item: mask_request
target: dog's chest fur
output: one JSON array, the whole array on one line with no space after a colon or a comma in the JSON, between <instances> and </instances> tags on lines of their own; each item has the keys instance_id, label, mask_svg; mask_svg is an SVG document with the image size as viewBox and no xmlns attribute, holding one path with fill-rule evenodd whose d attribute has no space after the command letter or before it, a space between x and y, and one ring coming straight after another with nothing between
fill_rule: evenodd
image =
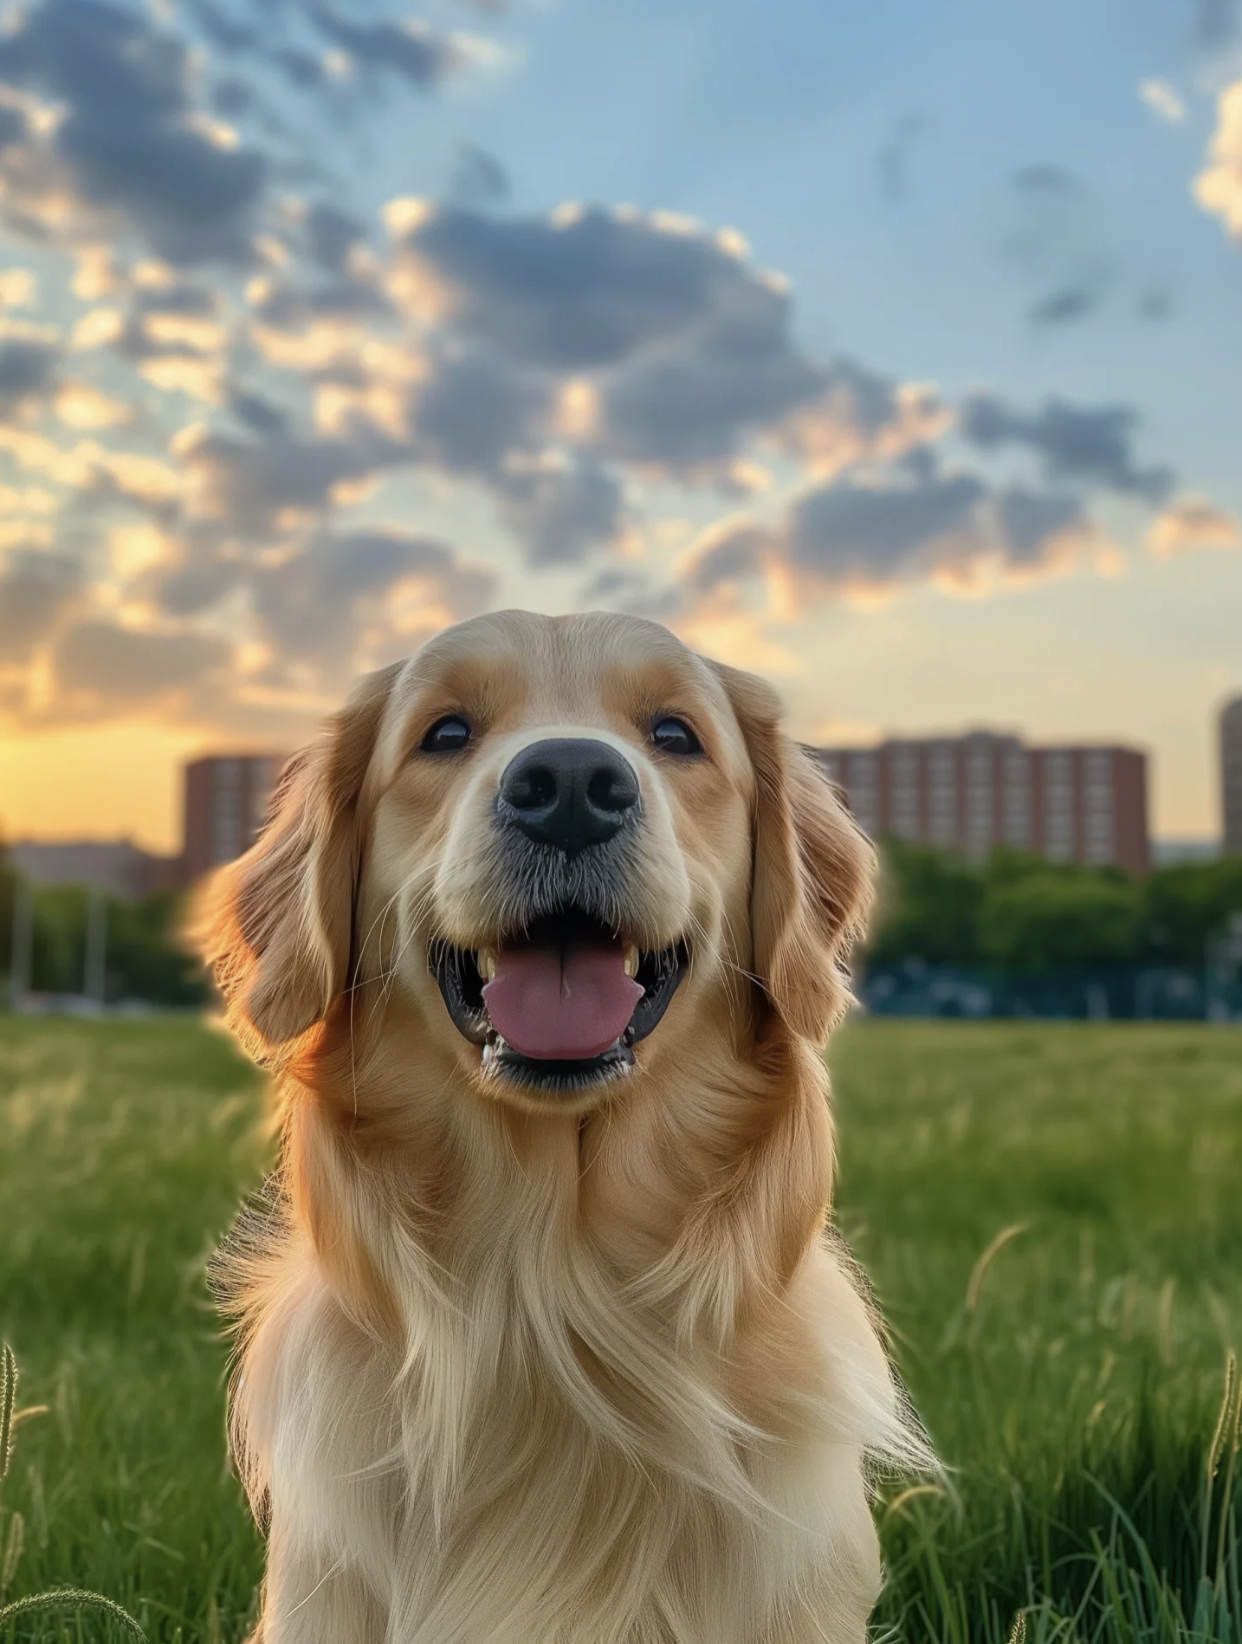
<instances>
[{"instance_id":1,"label":"dog's chest fur","mask_svg":"<svg viewBox=\"0 0 1242 1644\"><path fill-rule=\"evenodd\" d=\"M809 1249L781 1305L725 1342L686 1329L685 1296L624 1271L597 1241L563 1172L525 1158L483 1214L464 1217L433 1259L408 1222L377 1220L371 1242L402 1305L402 1341L382 1342L347 1316L305 1234L287 1221L267 1259L266 1301L245 1353L234 1409L235 1442L253 1494L267 1500L273 1554L263 1644L780 1644L823 1637L859 1641L878 1586L878 1561L863 1480L863 1452L892 1450L901 1432L888 1369L865 1309L829 1246Z\"/></svg>"}]
</instances>

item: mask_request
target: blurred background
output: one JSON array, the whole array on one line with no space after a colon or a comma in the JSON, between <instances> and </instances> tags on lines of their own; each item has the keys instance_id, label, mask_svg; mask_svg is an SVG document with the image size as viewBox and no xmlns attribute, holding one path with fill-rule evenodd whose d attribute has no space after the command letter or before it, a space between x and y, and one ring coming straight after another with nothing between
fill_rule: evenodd
<instances>
[{"instance_id":1,"label":"blurred background","mask_svg":"<svg viewBox=\"0 0 1242 1644\"><path fill-rule=\"evenodd\" d=\"M176 936L192 886L248 846L280 767L363 671L408 653L444 624L496 606L637 611L778 685L792 726L882 849L880 911L854 977L861 1008L831 1053L843 1162L837 1217L878 1286L915 1399L953 1471L940 1480L886 1483L878 1510L891 1572L881 1623L902 1637L1005 1644L1020 1611L1034 1640L1238 1644L1242 1413L1234 1354L1242 1305L1242 131L1242 0L870 0L23 0L0 13L0 1008L0 1324L27 1370L28 1395L0 1521L0 1599L73 1579L128 1603L153 1638L239 1641L254 1610L259 1548L222 1461L222 1349L202 1282L205 1256L271 1160L257 1079L200 1020L207 992Z\"/></svg>"},{"instance_id":2,"label":"blurred background","mask_svg":"<svg viewBox=\"0 0 1242 1644\"><path fill-rule=\"evenodd\" d=\"M1231 0L1067 1L1024 10L925 0L846 5L434 0L420 16L379 0L45 0L8 8L0 35L0 835L6 842L0 932L9 996L186 1003L189 977L140 956L171 919L176 892L246 847L277 769L362 671L407 653L443 624L491 606L611 607L655 615L700 648L770 675L869 832L893 840L891 920L864 996L870 1008L1203 1016L1237 1013L1236 964L1242 801L1242 493L1236 438L1242 395L1242 25ZM1079 973L1056 987L1012 983L1021 967Z\"/></svg>"}]
</instances>

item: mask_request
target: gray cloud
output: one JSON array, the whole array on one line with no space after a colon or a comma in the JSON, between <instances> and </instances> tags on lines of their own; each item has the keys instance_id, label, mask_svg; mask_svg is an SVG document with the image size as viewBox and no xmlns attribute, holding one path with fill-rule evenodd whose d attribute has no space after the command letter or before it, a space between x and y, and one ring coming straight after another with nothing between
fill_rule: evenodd
<instances>
[{"instance_id":1,"label":"gray cloud","mask_svg":"<svg viewBox=\"0 0 1242 1644\"><path fill-rule=\"evenodd\" d=\"M386 629L388 608L399 585L415 578L433 588L437 603L447 607L457 619L485 609L495 589L491 573L464 565L450 546L436 540L391 529L372 528L338 535L318 534L293 557L277 567L255 570L251 580L253 604L266 632L286 656L335 654L339 663L345 663L357 639L358 626L368 620Z\"/></svg>"},{"instance_id":2,"label":"gray cloud","mask_svg":"<svg viewBox=\"0 0 1242 1644\"><path fill-rule=\"evenodd\" d=\"M116 210L165 258L177 264L216 258L244 262L266 174L265 158L252 148L224 148L194 126L189 55L184 43L110 0L45 0L15 15L15 23L0 39L0 82L49 94L65 111L51 139L54 154L66 165L88 210Z\"/></svg>"},{"instance_id":3,"label":"gray cloud","mask_svg":"<svg viewBox=\"0 0 1242 1644\"><path fill-rule=\"evenodd\" d=\"M266 436L283 434L287 429L289 420L287 412L261 394L235 386L229 392L228 407L233 416L253 433Z\"/></svg>"},{"instance_id":4,"label":"gray cloud","mask_svg":"<svg viewBox=\"0 0 1242 1644\"><path fill-rule=\"evenodd\" d=\"M1036 563L1045 555L1050 542L1065 533L1085 529L1087 522L1080 498L1061 494L1034 492L1021 487L1009 487L999 494L996 505L998 521L1008 557L1017 564Z\"/></svg>"},{"instance_id":5,"label":"gray cloud","mask_svg":"<svg viewBox=\"0 0 1242 1644\"><path fill-rule=\"evenodd\" d=\"M1100 292L1087 286L1067 286L1052 292L1035 302L1028 311L1028 316L1033 326L1042 327L1063 324L1085 317L1096 307L1100 299Z\"/></svg>"},{"instance_id":6,"label":"gray cloud","mask_svg":"<svg viewBox=\"0 0 1242 1644\"><path fill-rule=\"evenodd\" d=\"M748 580L758 576L766 563L778 550L777 536L770 528L744 520L714 534L709 543L686 567L681 580L687 595L692 598L709 596L722 585Z\"/></svg>"},{"instance_id":7,"label":"gray cloud","mask_svg":"<svg viewBox=\"0 0 1242 1644\"><path fill-rule=\"evenodd\" d=\"M180 454L194 484L196 510L205 517L219 521L224 529L262 535L272 532L284 510L318 515L331 507L333 489L343 482L362 480L408 454L375 432L363 430L356 438L302 437L282 431L264 439L245 441L217 432L204 432Z\"/></svg>"},{"instance_id":8,"label":"gray cloud","mask_svg":"<svg viewBox=\"0 0 1242 1644\"><path fill-rule=\"evenodd\" d=\"M1058 164L1042 163L1022 167L1012 178L1011 221L1001 244L1008 261L1038 293L1027 306L1027 320L1036 327L1047 328L1083 319L1102 303L1113 277L1111 262L1101 244L1098 215L1090 192L1082 179Z\"/></svg>"},{"instance_id":9,"label":"gray cloud","mask_svg":"<svg viewBox=\"0 0 1242 1644\"><path fill-rule=\"evenodd\" d=\"M495 156L472 143L460 141L456 148L449 183L449 193L459 203L466 206L483 206L496 204L507 198L511 190L511 182L507 170Z\"/></svg>"},{"instance_id":10,"label":"gray cloud","mask_svg":"<svg viewBox=\"0 0 1242 1644\"><path fill-rule=\"evenodd\" d=\"M1151 504L1166 497L1176 478L1170 469L1161 466L1139 467L1134 460L1133 443L1139 416L1132 410L1123 406L1077 407L1052 398L1035 414L1017 412L992 395L980 394L968 399L962 411L962 434L976 446L987 451L1009 444L1024 446L1040 457L1052 478L1100 483L1119 493L1136 496Z\"/></svg>"},{"instance_id":11,"label":"gray cloud","mask_svg":"<svg viewBox=\"0 0 1242 1644\"><path fill-rule=\"evenodd\" d=\"M62 633L56 647L54 665L63 714L81 717L133 707L149 709L221 679L232 661L232 647L221 638L192 631L131 631L105 621L83 620Z\"/></svg>"},{"instance_id":12,"label":"gray cloud","mask_svg":"<svg viewBox=\"0 0 1242 1644\"><path fill-rule=\"evenodd\" d=\"M627 460L677 468L707 463L732 455L757 428L777 423L791 411L824 395L831 377L800 356L776 330L737 335L725 327L720 333L698 338L694 345L639 361L616 376L605 392L603 445L609 452Z\"/></svg>"},{"instance_id":13,"label":"gray cloud","mask_svg":"<svg viewBox=\"0 0 1242 1644\"><path fill-rule=\"evenodd\" d=\"M616 477L596 462L588 458L557 464L545 464L504 474L497 483L501 517L526 548L530 562L537 565L582 562L594 551L614 541L622 528L624 513L624 491Z\"/></svg>"},{"instance_id":14,"label":"gray cloud","mask_svg":"<svg viewBox=\"0 0 1242 1644\"><path fill-rule=\"evenodd\" d=\"M343 268L350 250L365 239L365 227L357 218L330 203L321 201L314 204L308 212L305 227L308 248L313 259L324 268L339 273Z\"/></svg>"},{"instance_id":15,"label":"gray cloud","mask_svg":"<svg viewBox=\"0 0 1242 1644\"><path fill-rule=\"evenodd\" d=\"M305 0L304 10L313 23L332 44L347 54L361 72L394 74L420 88L432 87L465 66L466 56L453 40L438 36L421 24L383 20L359 22L326 4Z\"/></svg>"},{"instance_id":16,"label":"gray cloud","mask_svg":"<svg viewBox=\"0 0 1242 1644\"><path fill-rule=\"evenodd\" d=\"M1191 0L1192 24L1192 36L1197 45L1209 50L1230 44L1238 36L1240 12L1239 0Z\"/></svg>"},{"instance_id":17,"label":"gray cloud","mask_svg":"<svg viewBox=\"0 0 1242 1644\"><path fill-rule=\"evenodd\" d=\"M811 491L792 509L788 533L788 560L797 569L830 583L889 581L928 568L938 548L948 543L967 543L976 553L982 543L977 513L987 489L974 475L928 476L910 484L878 489L846 481Z\"/></svg>"},{"instance_id":18,"label":"gray cloud","mask_svg":"<svg viewBox=\"0 0 1242 1644\"><path fill-rule=\"evenodd\" d=\"M23 337L0 338L0 416L10 416L45 395L52 387L60 364L61 352L57 344Z\"/></svg>"},{"instance_id":19,"label":"gray cloud","mask_svg":"<svg viewBox=\"0 0 1242 1644\"><path fill-rule=\"evenodd\" d=\"M429 381L419 385L412 405L413 438L419 456L451 471L488 477L499 474L508 455L515 451L533 449L541 440L543 426L550 410L550 390L543 381L517 369L492 352L473 350L463 353L441 356Z\"/></svg>"},{"instance_id":20,"label":"gray cloud","mask_svg":"<svg viewBox=\"0 0 1242 1644\"><path fill-rule=\"evenodd\" d=\"M66 556L38 549L11 549L0 561L0 664L24 663L45 639L78 597L84 584L84 574L78 562Z\"/></svg>"},{"instance_id":21,"label":"gray cloud","mask_svg":"<svg viewBox=\"0 0 1242 1644\"><path fill-rule=\"evenodd\" d=\"M571 217L498 219L451 206L438 208L401 238L397 259L414 259L453 290L455 327L519 359L556 371L590 370L617 365L649 346L681 338L697 328L713 326L734 335L779 330L786 324L787 297L706 235L672 232L649 220L622 218L594 207Z\"/></svg>"}]
</instances>

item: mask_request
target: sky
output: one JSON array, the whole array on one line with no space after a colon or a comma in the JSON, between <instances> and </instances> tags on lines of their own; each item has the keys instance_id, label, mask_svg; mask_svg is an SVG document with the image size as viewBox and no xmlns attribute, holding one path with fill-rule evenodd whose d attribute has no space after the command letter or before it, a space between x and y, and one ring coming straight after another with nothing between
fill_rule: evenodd
<instances>
[{"instance_id":1,"label":"sky","mask_svg":"<svg viewBox=\"0 0 1242 1644\"><path fill-rule=\"evenodd\" d=\"M801 737L836 742L987 726L1050 741L1121 741L1150 750L1156 836L1207 837L1218 829L1213 717L1242 672L1242 0L1048 0L1023 7L953 0L431 0L416 13L398 0L31 0L0 12L0 836L132 837L156 850L178 845L180 761L207 750L296 748L362 672L410 652L444 624L498 606L628 609L666 622L697 648L771 676Z\"/></svg>"}]
</instances>

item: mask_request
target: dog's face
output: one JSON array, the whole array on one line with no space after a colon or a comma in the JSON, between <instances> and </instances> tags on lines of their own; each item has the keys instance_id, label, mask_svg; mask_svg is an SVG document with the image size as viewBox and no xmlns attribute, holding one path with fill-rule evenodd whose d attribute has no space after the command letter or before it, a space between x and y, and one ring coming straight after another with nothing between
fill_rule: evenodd
<instances>
[{"instance_id":1,"label":"dog's face","mask_svg":"<svg viewBox=\"0 0 1242 1644\"><path fill-rule=\"evenodd\" d=\"M554 619L512 612L483 617L442 633L409 662L366 681L322 744L291 766L267 834L227 879L212 954L237 1016L266 1046L291 1041L330 1016L347 989L382 984L383 1008L413 1011L425 1042L478 1093L527 1105L583 1107L688 1047L706 1028L725 1036L751 1008L777 1012L792 1033L821 1039L842 1004L837 958L858 927L869 883L869 851L821 778L778 730L776 702L762 682L702 660L655 623L603 615Z\"/></svg>"}]
</instances>

